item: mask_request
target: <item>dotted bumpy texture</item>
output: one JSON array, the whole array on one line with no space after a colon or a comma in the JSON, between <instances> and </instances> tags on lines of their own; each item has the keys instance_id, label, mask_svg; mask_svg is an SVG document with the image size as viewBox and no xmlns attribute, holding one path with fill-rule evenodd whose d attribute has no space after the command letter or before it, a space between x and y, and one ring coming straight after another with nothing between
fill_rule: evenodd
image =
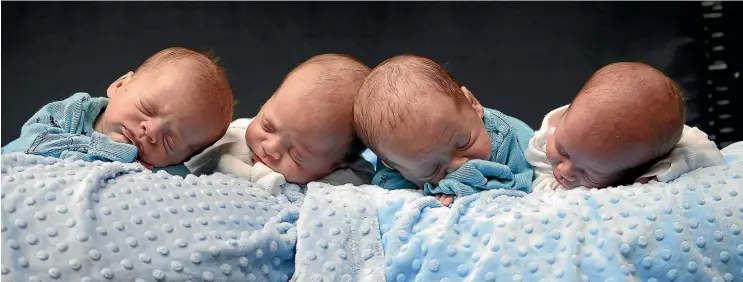
<instances>
[{"instance_id":1,"label":"dotted bumpy texture","mask_svg":"<svg viewBox=\"0 0 743 282\"><path fill-rule=\"evenodd\" d=\"M314 182L308 184L307 195L301 209L302 215L297 224L298 233L296 274L293 280L298 281L384 281L383 265L384 259L380 239L376 208L370 195L363 192L362 188L348 184L343 186L334 186L322 183Z\"/></svg>"},{"instance_id":2,"label":"dotted bumpy texture","mask_svg":"<svg viewBox=\"0 0 743 282\"><path fill-rule=\"evenodd\" d=\"M743 162L735 158L727 158L730 162L726 165L700 169L684 175L672 183L654 183L596 190L576 190L546 194L530 194L519 197L505 197L502 190L491 190L458 199L450 209L442 207L431 197L424 198L411 192L389 191L376 187L366 188L376 199L385 258L385 274L387 281L690 281L743 281L743 239L740 231L743 225Z\"/></svg>"},{"instance_id":3,"label":"dotted bumpy texture","mask_svg":"<svg viewBox=\"0 0 743 282\"><path fill-rule=\"evenodd\" d=\"M2 281L288 281L294 270L294 247L296 243L296 223L300 209L281 195L275 197L243 180L221 174L199 177L190 175L185 178L141 170L141 166L133 164L72 161L20 154L2 155Z\"/></svg>"}]
</instances>

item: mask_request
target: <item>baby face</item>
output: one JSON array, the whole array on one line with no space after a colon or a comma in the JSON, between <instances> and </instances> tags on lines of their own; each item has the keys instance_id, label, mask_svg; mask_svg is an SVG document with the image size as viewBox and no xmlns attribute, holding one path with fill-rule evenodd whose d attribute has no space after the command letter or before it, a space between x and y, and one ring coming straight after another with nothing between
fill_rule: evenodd
<instances>
[{"instance_id":1,"label":"baby face","mask_svg":"<svg viewBox=\"0 0 743 282\"><path fill-rule=\"evenodd\" d=\"M590 110L576 105L576 107L571 107L560 119L553 134L548 138L546 146L546 154L552 166L552 172L555 179L568 189L583 186L590 188L603 188L615 185L622 180L623 174L637 162L633 161L642 158L643 150L638 147L631 148L617 144L609 131L612 126L596 126L589 123L593 118L590 114ZM622 118L621 115L613 115L617 119Z\"/></svg>"},{"instance_id":2,"label":"baby face","mask_svg":"<svg viewBox=\"0 0 743 282\"><path fill-rule=\"evenodd\" d=\"M306 85L287 80L272 98L265 103L258 114L250 124L246 132L245 138L247 145L251 148L254 162L261 162L273 170L283 175L288 182L303 184L317 180L329 174L344 163L341 162L346 153L348 145L353 135L350 114L347 122L337 121L338 116L325 114L333 108L321 109L313 106L313 103L300 99L298 93L306 90ZM333 126L345 124L348 126Z\"/></svg>"},{"instance_id":3,"label":"baby face","mask_svg":"<svg viewBox=\"0 0 743 282\"><path fill-rule=\"evenodd\" d=\"M193 99L193 84L184 82L181 70L173 63L134 77L132 71L125 75L111 85L108 90L110 101L102 115L96 120L95 129L118 142L131 144L137 147L139 161L146 165L156 167L180 163L220 134L213 118L209 118L209 113Z\"/></svg>"},{"instance_id":4,"label":"baby face","mask_svg":"<svg viewBox=\"0 0 743 282\"><path fill-rule=\"evenodd\" d=\"M483 110L479 103L472 105L464 105L458 109L449 97L441 95L426 106L426 110L418 111L417 121L424 121L420 124L408 126L391 131L384 132L376 149L385 164L397 170L408 180L422 188L426 182L435 185L449 173L455 170L471 159L478 159L489 160L491 155L491 141L483 122Z\"/></svg>"}]
</instances>

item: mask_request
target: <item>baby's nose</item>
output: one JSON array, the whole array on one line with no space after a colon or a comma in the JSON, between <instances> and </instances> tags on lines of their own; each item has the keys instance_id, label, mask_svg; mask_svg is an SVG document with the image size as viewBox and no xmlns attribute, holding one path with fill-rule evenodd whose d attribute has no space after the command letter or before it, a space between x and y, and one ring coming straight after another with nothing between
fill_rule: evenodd
<instances>
[{"instance_id":1,"label":"baby's nose","mask_svg":"<svg viewBox=\"0 0 743 282\"><path fill-rule=\"evenodd\" d=\"M273 142L269 140L267 140L263 142L263 149L266 155L276 160L280 159L281 155L281 150L279 142Z\"/></svg>"},{"instance_id":2,"label":"baby's nose","mask_svg":"<svg viewBox=\"0 0 743 282\"><path fill-rule=\"evenodd\" d=\"M140 124L139 137L137 138L143 139L148 143L153 144L157 143L158 136L159 132L159 128L157 125L153 124L148 124L147 122L143 122Z\"/></svg>"}]
</instances>

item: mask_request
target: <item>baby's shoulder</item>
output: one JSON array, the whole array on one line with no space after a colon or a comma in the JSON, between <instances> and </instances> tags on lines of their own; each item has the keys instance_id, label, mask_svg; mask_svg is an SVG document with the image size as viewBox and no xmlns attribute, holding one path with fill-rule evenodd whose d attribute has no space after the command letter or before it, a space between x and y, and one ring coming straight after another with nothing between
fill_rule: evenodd
<instances>
[{"instance_id":1,"label":"baby's shoulder","mask_svg":"<svg viewBox=\"0 0 743 282\"><path fill-rule=\"evenodd\" d=\"M527 135L534 136L534 129L519 119L505 114L497 110L488 108L484 108L484 114L483 121L489 134L508 134Z\"/></svg>"},{"instance_id":2,"label":"baby's shoulder","mask_svg":"<svg viewBox=\"0 0 743 282\"><path fill-rule=\"evenodd\" d=\"M96 97L92 97L89 93L83 92L77 92L66 98L61 100L57 100L52 102L47 103L47 105L72 105L84 103L92 100L96 100Z\"/></svg>"}]
</instances>

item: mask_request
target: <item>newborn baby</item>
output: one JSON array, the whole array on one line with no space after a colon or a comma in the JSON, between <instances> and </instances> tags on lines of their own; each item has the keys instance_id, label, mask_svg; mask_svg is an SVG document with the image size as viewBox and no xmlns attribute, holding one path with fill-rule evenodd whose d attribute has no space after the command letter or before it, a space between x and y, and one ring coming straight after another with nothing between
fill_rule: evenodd
<instances>
[{"instance_id":1,"label":"newborn baby","mask_svg":"<svg viewBox=\"0 0 743 282\"><path fill-rule=\"evenodd\" d=\"M133 72L129 72L112 83L107 90L107 97L92 97L86 93L78 93L67 99L47 104L23 125L20 137L2 148L2 153L19 152L70 159L130 162L137 160L148 168L161 167L181 163L220 138L226 130L232 116L232 93L224 72L209 56L185 48L175 47L160 51L149 58Z\"/></svg>"},{"instance_id":2,"label":"newborn baby","mask_svg":"<svg viewBox=\"0 0 743 282\"><path fill-rule=\"evenodd\" d=\"M436 61L416 55L403 55L388 59L372 70L360 90L354 105L354 119L357 132L362 140L381 159L372 183L386 189L424 188L424 194L433 195L444 205L452 204L455 195L461 196L475 193L482 189L502 188L529 191L533 175L533 168L529 165L524 156L528 140L533 134L533 130L521 121L492 109L484 108L467 88L461 86Z\"/></svg>"},{"instance_id":3,"label":"newborn baby","mask_svg":"<svg viewBox=\"0 0 743 282\"><path fill-rule=\"evenodd\" d=\"M658 70L641 63L615 63L606 66L594 73L570 105L561 107L547 114L540 129L530 141L526 157L535 168L538 176L533 185L534 190L562 190L583 186L589 188L601 188L638 182L645 183L650 180L668 182L691 170L724 163L721 153L702 131L684 125L684 106L680 91L673 81Z\"/></svg>"},{"instance_id":4,"label":"newborn baby","mask_svg":"<svg viewBox=\"0 0 743 282\"><path fill-rule=\"evenodd\" d=\"M326 54L313 57L291 71L273 95L262 107L257 116L251 119L238 119L231 124L226 135L212 146L185 164L195 174L218 172L244 176L266 188L274 189L285 182L301 184L319 180L337 185L351 183L355 185L368 184L371 178L371 165L360 156L364 146L354 134L352 121L353 101L369 68L361 62L349 56L337 54Z\"/></svg>"}]
</instances>

